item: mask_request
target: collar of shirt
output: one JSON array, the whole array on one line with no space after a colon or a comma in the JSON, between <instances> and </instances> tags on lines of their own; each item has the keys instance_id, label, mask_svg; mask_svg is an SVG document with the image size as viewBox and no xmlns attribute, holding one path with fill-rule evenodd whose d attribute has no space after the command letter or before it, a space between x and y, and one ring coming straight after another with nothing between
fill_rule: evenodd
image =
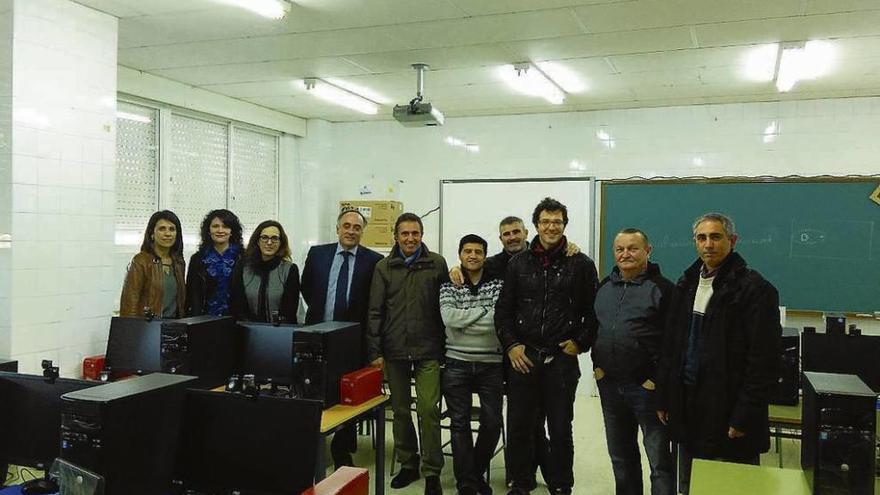
<instances>
[{"instance_id":1,"label":"collar of shirt","mask_svg":"<svg viewBox=\"0 0 880 495\"><path fill-rule=\"evenodd\" d=\"M346 250L341 244L337 242L337 248L335 254L335 255L339 255L342 251L346 251L350 252L352 256L356 256L359 245L356 245L355 247Z\"/></svg>"}]
</instances>

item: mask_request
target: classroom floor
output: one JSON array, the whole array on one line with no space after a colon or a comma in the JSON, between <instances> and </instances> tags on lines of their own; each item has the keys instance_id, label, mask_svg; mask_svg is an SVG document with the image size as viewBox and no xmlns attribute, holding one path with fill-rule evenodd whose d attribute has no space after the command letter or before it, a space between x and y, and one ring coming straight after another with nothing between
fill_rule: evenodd
<instances>
[{"instance_id":1,"label":"classroom floor","mask_svg":"<svg viewBox=\"0 0 880 495\"><path fill-rule=\"evenodd\" d=\"M599 398L579 395L575 403L575 420L573 426L575 453L574 469L575 479L574 493L581 495L610 495L614 493L614 484L610 461L607 451L601 407ZM425 483L420 479L404 489L395 490L388 487L389 480L388 471L393 444L391 432L391 424L387 422L386 435L386 474L385 485L387 495L422 495ZM359 436L359 449L354 458L356 464L361 467L367 467L370 471L371 488L374 478L374 460L370 436ZM504 465L503 454L499 453L491 462L490 483L494 490L495 495L504 495L508 492L504 482ZM797 440L783 439L782 444L784 468L800 469L800 444ZM445 456L445 465L440 479L446 495L456 495L451 456ZM771 451L761 456L761 465L778 466L778 457L774 449L775 443L771 441ZM643 453L642 463L645 493L649 493L648 465ZM539 476L539 488L531 493L538 494L548 493ZM448 440L448 430L443 430L443 441ZM445 450L450 453L451 448L447 446ZM326 459L330 459L328 450Z\"/></svg>"}]
</instances>

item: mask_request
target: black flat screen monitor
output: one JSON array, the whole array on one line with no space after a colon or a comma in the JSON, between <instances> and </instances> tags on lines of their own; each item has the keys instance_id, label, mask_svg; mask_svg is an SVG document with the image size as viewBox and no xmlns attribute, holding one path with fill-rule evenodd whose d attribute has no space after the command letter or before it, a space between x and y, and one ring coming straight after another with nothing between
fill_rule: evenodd
<instances>
[{"instance_id":1,"label":"black flat screen monitor","mask_svg":"<svg viewBox=\"0 0 880 495\"><path fill-rule=\"evenodd\" d=\"M242 364L242 374L254 374L258 382L263 383L270 379L275 383L281 385L291 385L293 378L293 364L294 356L293 347L294 333L297 326L289 324L277 326L260 323L238 322L244 328L244 350Z\"/></svg>"},{"instance_id":2,"label":"black flat screen monitor","mask_svg":"<svg viewBox=\"0 0 880 495\"><path fill-rule=\"evenodd\" d=\"M298 494L313 485L322 409L322 402L312 400L262 396L255 399L239 394L189 389L187 394L175 485L198 492L237 493L244 495L263 495Z\"/></svg>"},{"instance_id":3,"label":"black flat screen monitor","mask_svg":"<svg viewBox=\"0 0 880 495\"><path fill-rule=\"evenodd\" d=\"M853 374L859 376L876 394L880 392L880 335L846 335L804 332L802 336L802 368L804 372L810 371L830 373Z\"/></svg>"},{"instance_id":4,"label":"black flat screen monitor","mask_svg":"<svg viewBox=\"0 0 880 495\"><path fill-rule=\"evenodd\" d=\"M113 377L131 374L142 374L161 371L161 327L162 319L148 320L136 317L112 317L105 359L106 366L110 368Z\"/></svg>"},{"instance_id":5,"label":"black flat screen monitor","mask_svg":"<svg viewBox=\"0 0 880 495\"><path fill-rule=\"evenodd\" d=\"M0 464L11 464L34 467L45 470L60 453L61 396L67 393L100 385L101 382L59 378L49 383L41 376L0 372Z\"/></svg>"}]
</instances>

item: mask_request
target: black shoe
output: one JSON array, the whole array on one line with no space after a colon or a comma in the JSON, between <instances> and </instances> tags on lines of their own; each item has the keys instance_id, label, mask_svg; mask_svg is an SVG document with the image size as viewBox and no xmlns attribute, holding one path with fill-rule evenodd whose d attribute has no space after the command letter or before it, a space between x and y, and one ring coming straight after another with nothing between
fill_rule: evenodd
<instances>
[{"instance_id":1,"label":"black shoe","mask_svg":"<svg viewBox=\"0 0 880 495\"><path fill-rule=\"evenodd\" d=\"M513 488L507 492L507 495L528 495L530 491L515 487Z\"/></svg>"},{"instance_id":2,"label":"black shoe","mask_svg":"<svg viewBox=\"0 0 880 495\"><path fill-rule=\"evenodd\" d=\"M480 495L493 495L493 490L489 484L485 480L480 477L477 483L476 492Z\"/></svg>"},{"instance_id":3,"label":"black shoe","mask_svg":"<svg viewBox=\"0 0 880 495\"><path fill-rule=\"evenodd\" d=\"M442 495L443 492L439 478L436 474L432 476L426 476L425 481L425 486L424 495Z\"/></svg>"},{"instance_id":4,"label":"black shoe","mask_svg":"<svg viewBox=\"0 0 880 495\"><path fill-rule=\"evenodd\" d=\"M401 471L392 479L390 483L390 487L396 489L403 488L409 485L420 477L418 471L410 469L401 469Z\"/></svg>"},{"instance_id":5,"label":"black shoe","mask_svg":"<svg viewBox=\"0 0 880 495\"><path fill-rule=\"evenodd\" d=\"M528 485L528 491L531 491L537 489L538 484L536 478L532 478L529 482Z\"/></svg>"},{"instance_id":6,"label":"black shoe","mask_svg":"<svg viewBox=\"0 0 880 495\"><path fill-rule=\"evenodd\" d=\"M472 487L468 486L465 486L457 489L457 495L478 495L478 493L476 489Z\"/></svg>"},{"instance_id":7,"label":"black shoe","mask_svg":"<svg viewBox=\"0 0 880 495\"><path fill-rule=\"evenodd\" d=\"M572 493L572 489L570 488L548 488L548 492L552 495L571 495Z\"/></svg>"}]
</instances>

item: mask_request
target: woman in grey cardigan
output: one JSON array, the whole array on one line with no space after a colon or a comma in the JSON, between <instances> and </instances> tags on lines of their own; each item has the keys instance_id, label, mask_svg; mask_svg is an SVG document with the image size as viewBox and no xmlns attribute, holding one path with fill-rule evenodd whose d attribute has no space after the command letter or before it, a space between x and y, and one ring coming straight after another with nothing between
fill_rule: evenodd
<instances>
[{"instance_id":1,"label":"woman in grey cardigan","mask_svg":"<svg viewBox=\"0 0 880 495\"><path fill-rule=\"evenodd\" d=\"M275 323L296 323L300 289L298 267L290 259L290 251L288 238L281 224L273 220L268 220L259 224L251 236L244 254L243 263L237 264L232 283L232 314L238 320L242 320Z\"/></svg>"}]
</instances>

